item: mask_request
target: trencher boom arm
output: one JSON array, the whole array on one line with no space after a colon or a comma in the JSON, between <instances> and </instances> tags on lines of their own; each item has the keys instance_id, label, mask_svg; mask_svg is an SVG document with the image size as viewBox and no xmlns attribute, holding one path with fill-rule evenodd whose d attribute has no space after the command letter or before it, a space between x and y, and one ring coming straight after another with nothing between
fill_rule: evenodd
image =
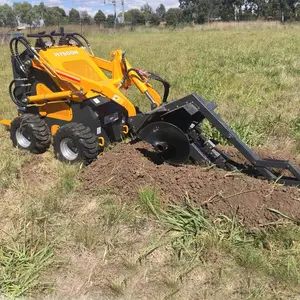
<instances>
[{"instance_id":1,"label":"trencher boom arm","mask_svg":"<svg viewBox=\"0 0 300 300\"><path fill-rule=\"evenodd\" d=\"M34 48L25 37L13 38L10 43L12 66L14 78L9 87L9 93L18 110L18 115L13 121L3 120L0 123L10 128L10 136L14 146L35 153L44 153L49 147L53 139L55 157L64 162L72 163L81 162L85 164L91 163L108 144L122 141L127 135L134 141L143 140L149 143L165 162L172 164L180 164L190 161L195 163L212 164L227 170L236 170L237 164L225 153L219 150L212 140L207 139L201 128L201 123L206 119L249 161L258 174L268 180L289 185L300 185L300 171L288 161L262 159L247 146L241 140L214 111L216 105L212 102L207 102L195 94L167 103L170 85L158 75L132 67L125 57L125 52L121 50L112 50L109 61L95 56L86 38L79 33L66 33L62 30L58 32L31 34L27 36L36 39ZM134 86L150 100L151 108L150 112L143 112L126 97L123 91ZM157 80L165 87L162 98L149 81ZM275 170L286 170L291 173L291 177L278 176ZM20 43L25 50L19 51Z\"/></svg>"},{"instance_id":2,"label":"trencher boom arm","mask_svg":"<svg viewBox=\"0 0 300 300\"><path fill-rule=\"evenodd\" d=\"M273 181L287 185L300 185L300 170L296 168L293 164L286 160L266 159L262 159L244 143L242 141L230 127L212 110L210 108L205 101L198 96L197 95L193 95L197 101L201 113L237 150L244 156L247 161L251 163L256 170L264 177L269 181ZM272 169L282 170L286 170L290 172L293 177L288 177L275 175ZM193 146L194 151L193 152L195 157L202 151Z\"/></svg>"}]
</instances>

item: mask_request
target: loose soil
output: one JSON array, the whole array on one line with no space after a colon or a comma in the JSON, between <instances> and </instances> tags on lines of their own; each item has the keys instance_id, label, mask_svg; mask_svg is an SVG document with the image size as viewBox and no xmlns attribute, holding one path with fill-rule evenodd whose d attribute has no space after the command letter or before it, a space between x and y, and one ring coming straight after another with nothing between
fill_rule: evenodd
<instances>
[{"instance_id":1,"label":"loose soil","mask_svg":"<svg viewBox=\"0 0 300 300\"><path fill-rule=\"evenodd\" d=\"M279 221L283 217L278 214L270 211L275 209L293 218L300 220L300 189L293 187L278 186L270 183L265 180L258 179L239 173L228 172L219 169L192 165L175 166L164 164L158 164L157 158L148 154L149 146L142 142L133 145L127 144L118 144L111 150L102 154L96 162L84 169L82 176L85 189L89 192L98 193L102 191L107 191L122 195L122 200L127 201L137 198L138 192L145 187L151 187L156 189L164 203L179 203L186 204L187 200L195 206L205 206L213 217L221 213L230 216L237 216L240 221L249 226L260 226ZM269 157L276 157L266 150L261 150L260 153L270 153ZM234 156L239 154L232 150L229 155ZM148 153L146 158L145 153Z\"/></svg>"}]
</instances>

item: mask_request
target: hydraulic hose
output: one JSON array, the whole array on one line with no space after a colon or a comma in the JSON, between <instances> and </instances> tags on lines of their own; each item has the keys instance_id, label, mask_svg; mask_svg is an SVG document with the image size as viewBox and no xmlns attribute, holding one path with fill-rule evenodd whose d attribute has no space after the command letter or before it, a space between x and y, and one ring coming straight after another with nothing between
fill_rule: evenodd
<instances>
[{"instance_id":1,"label":"hydraulic hose","mask_svg":"<svg viewBox=\"0 0 300 300\"><path fill-rule=\"evenodd\" d=\"M150 78L154 80L158 81L162 83L164 87L164 93L162 101L165 102L166 102L169 95L170 85L170 83L159 76L151 72L146 72L136 68L131 68L127 70L127 77L129 76L129 72L134 71L141 79L147 77L145 78Z\"/></svg>"},{"instance_id":2,"label":"hydraulic hose","mask_svg":"<svg viewBox=\"0 0 300 300\"><path fill-rule=\"evenodd\" d=\"M78 33L73 33L73 37L76 36L78 36L83 39L88 47L90 47L90 44L88 40L82 35Z\"/></svg>"},{"instance_id":3,"label":"hydraulic hose","mask_svg":"<svg viewBox=\"0 0 300 300\"><path fill-rule=\"evenodd\" d=\"M21 60L19 55L17 43L18 43L18 38L13 38L12 40L11 38L10 45L10 50L12 57L14 57L19 65L21 69L24 73L25 74L26 72L25 67L22 61Z\"/></svg>"},{"instance_id":4,"label":"hydraulic hose","mask_svg":"<svg viewBox=\"0 0 300 300\"><path fill-rule=\"evenodd\" d=\"M27 104L21 101L19 101L15 96L15 92L16 94L17 89L22 88L22 86L17 86L14 88L13 89L14 84L15 86L16 80L14 80L10 83L9 88L9 94L12 100L16 106L21 107L26 107L27 105Z\"/></svg>"},{"instance_id":5,"label":"hydraulic hose","mask_svg":"<svg viewBox=\"0 0 300 300\"><path fill-rule=\"evenodd\" d=\"M85 43L89 51L92 55L93 57L94 55L94 54L91 48L91 46L88 40L82 35L78 33L74 33L73 35L74 36L72 37L77 36L84 40ZM81 43L83 47L84 47L83 43Z\"/></svg>"},{"instance_id":6,"label":"hydraulic hose","mask_svg":"<svg viewBox=\"0 0 300 300\"><path fill-rule=\"evenodd\" d=\"M12 55L17 61L21 69L24 73L26 75L28 74L28 70L27 70L25 65L23 61L22 61L20 57L19 48L18 44L20 43L31 53L32 57L40 58L39 57L39 55L31 45L27 39L21 36L20 37L16 37L11 40L10 43L10 50Z\"/></svg>"}]
</instances>

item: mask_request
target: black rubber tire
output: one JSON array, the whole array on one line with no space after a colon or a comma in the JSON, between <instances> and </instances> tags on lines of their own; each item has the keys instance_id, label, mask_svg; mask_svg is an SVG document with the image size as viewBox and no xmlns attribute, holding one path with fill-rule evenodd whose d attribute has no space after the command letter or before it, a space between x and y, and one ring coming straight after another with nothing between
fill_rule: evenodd
<instances>
[{"instance_id":1,"label":"black rubber tire","mask_svg":"<svg viewBox=\"0 0 300 300\"><path fill-rule=\"evenodd\" d=\"M83 125L79 123L70 123L61 127L54 136L53 141L55 156L59 161L70 163L76 163L81 162L87 165L96 159L100 151L98 139L96 135L91 132L90 128ZM75 148L78 154L76 158L71 160L66 157L63 152L61 148L61 144L64 139L69 139L72 143Z\"/></svg>"},{"instance_id":2,"label":"black rubber tire","mask_svg":"<svg viewBox=\"0 0 300 300\"><path fill-rule=\"evenodd\" d=\"M39 115L29 114L24 114L19 116L12 121L10 129L10 137L13 143L13 146L21 149L29 151L32 153L38 154L46 152L49 148L51 144L51 134L49 128L43 119ZM29 145L20 145L20 131L22 135L26 134L30 141Z\"/></svg>"}]
</instances>

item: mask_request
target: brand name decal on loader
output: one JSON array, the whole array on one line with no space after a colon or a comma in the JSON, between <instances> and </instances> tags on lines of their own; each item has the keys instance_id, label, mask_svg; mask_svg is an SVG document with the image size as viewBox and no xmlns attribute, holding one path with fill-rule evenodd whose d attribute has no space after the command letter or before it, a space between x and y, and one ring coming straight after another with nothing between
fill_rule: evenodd
<instances>
[{"instance_id":1,"label":"brand name decal on loader","mask_svg":"<svg viewBox=\"0 0 300 300\"><path fill-rule=\"evenodd\" d=\"M54 52L54 54L56 57L60 57L64 56L62 57L74 55L79 55L79 52L75 50L71 51L68 51Z\"/></svg>"}]
</instances>

